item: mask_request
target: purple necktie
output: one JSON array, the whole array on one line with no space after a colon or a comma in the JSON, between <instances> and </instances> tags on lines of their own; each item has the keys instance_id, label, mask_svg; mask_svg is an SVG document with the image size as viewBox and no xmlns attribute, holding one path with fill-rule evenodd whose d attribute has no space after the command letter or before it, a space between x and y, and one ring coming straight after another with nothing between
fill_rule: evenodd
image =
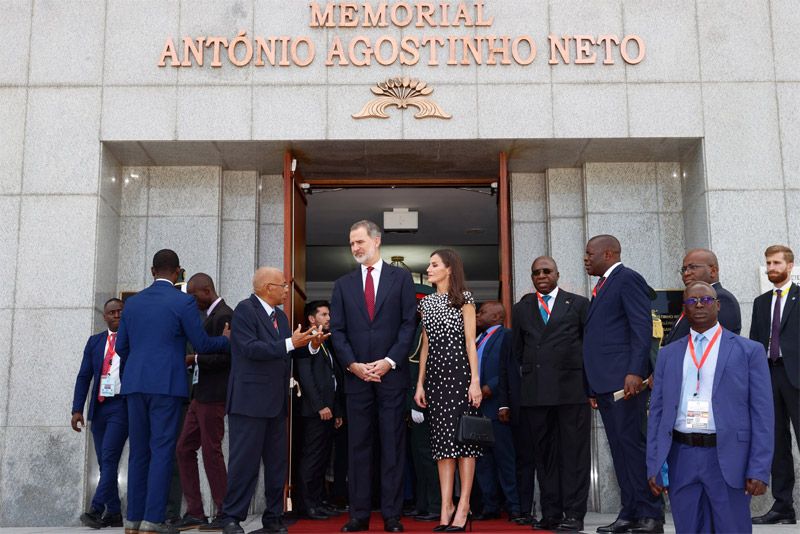
<instances>
[{"instance_id":1,"label":"purple necktie","mask_svg":"<svg viewBox=\"0 0 800 534\"><path fill-rule=\"evenodd\" d=\"M782 291L779 289L775 291L776 298L772 316L771 334L769 348L769 357L772 361L776 361L780 355L780 347L781 303Z\"/></svg>"}]
</instances>

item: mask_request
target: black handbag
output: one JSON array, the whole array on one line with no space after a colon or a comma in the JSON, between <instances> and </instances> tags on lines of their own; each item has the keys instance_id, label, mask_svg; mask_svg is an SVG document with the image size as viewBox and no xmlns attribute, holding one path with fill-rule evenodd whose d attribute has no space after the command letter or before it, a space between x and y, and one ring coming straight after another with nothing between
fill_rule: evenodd
<instances>
[{"instance_id":1,"label":"black handbag","mask_svg":"<svg viewBox=\"0 0 800 534\"><path fill-rule=\"evenodd\" d=\"M490 419L476 413L473 415L469 414L468 409L460 416L456 430L456 442L466 445L470 445L484 447L494 447L495 440L492 423Z\"/></svg>"}]
</instances>

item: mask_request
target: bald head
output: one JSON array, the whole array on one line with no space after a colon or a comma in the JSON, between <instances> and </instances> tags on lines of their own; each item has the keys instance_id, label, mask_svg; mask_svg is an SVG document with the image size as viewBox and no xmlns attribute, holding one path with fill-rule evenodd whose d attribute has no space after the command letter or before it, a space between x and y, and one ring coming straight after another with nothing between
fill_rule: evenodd
<instances>
[{"instance_id":1,"label":"bald head","mask_svg":"<svg viewBox=\"0 0 800 534\"><path fill-rule=\"evenodd\" d=\"M482 304L476 316L476 326L478 330L484 330L492 326L499 325L503 323L505 319L505 310L502 304L498 301L488 301Z\"/></svg>"},{"instance_id":2,"label":"bald head","mask_svg":"<svg viewBox=\"0 0 800 534\"><path fill-rule=\"evenodd\" d=\"M696 248L688 250L683 260L681 271L683 282L687 287L694 282L705 282L709 284L713 284L719 282L719 270L717 257L713 251L703 248Z\"/></svg>"},{"instance_id":3,"label":"bald head","mask_svg":"<svg viewBox=\"0 0 800 534\"><path fill-rule=\"evenodd\" d=\"M611 235L604 234L592 237L587 243L584 259L584 266L587 273L592 276L602 276L611 266L620 261L621 255L621 245L618 239Z\"/></svg>"},{"instance_id":4,"label":"bald head","mask_svg":"<svg viewBox=\"0 0 800 534\"><path fill-rule=\"evenodd\" d=\"M253 278L253 292L263 300L274 307L284 302L288 289L285 276L281 270L271 267L260 267L255 272Z\"/></svg>"}]
</instances>

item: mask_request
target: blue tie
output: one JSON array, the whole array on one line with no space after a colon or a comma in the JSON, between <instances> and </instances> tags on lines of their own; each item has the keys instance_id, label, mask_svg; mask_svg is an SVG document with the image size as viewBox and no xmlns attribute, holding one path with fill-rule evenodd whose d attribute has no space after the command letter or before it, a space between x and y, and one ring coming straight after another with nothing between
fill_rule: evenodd
<instances>
[{"instance_id":1,"label":"blue tie","mask_svg":"<svg viewBox=\"0 0 800 534\"><path fill-rule=\"evenodd\" d=\"M539 309L542 319L545 324L547 324L549 319L549 315L543 306L539 305ZM549 302L552 297L549 295L543 295L542 298L545 303L545 304L549 304Z\"/></svg>"}]
</instances>

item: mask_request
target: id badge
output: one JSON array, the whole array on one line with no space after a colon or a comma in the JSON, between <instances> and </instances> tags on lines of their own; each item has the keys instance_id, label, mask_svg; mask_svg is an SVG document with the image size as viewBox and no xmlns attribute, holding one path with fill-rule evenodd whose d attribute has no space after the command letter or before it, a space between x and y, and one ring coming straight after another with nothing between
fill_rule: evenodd
<instances>
[{"instance_id":1,"label":"id badge","mask_svg":"<svg viewBox=\"0 0 800 534\"><path fill-rule=\"evenodd\" d=\"M710 403L706 400L689 400L687 405L686 426L691 429L706 430L709 428L709 413Z\"/></svg>"},{"instance_id":2,"label":"id badge","mask_svg":"<svg viewBox=\"0 0 800 534\"><path fill-rule=\"evenodd\" d=\"M196 385L199 381L199 364L195 364L193 372L192 381L192 385Z\"/></svg>"},{"instance_id":3,"label":"id badge","mask_svg":"<svg viewBox=\"0 0 800 534\"><path fill-rule=\"evenodd\" d=\"M112 376L109 374L101 377L101 381L100 394L103 397L115 397L115 384Z\"/></svg>"}]
</instances>

